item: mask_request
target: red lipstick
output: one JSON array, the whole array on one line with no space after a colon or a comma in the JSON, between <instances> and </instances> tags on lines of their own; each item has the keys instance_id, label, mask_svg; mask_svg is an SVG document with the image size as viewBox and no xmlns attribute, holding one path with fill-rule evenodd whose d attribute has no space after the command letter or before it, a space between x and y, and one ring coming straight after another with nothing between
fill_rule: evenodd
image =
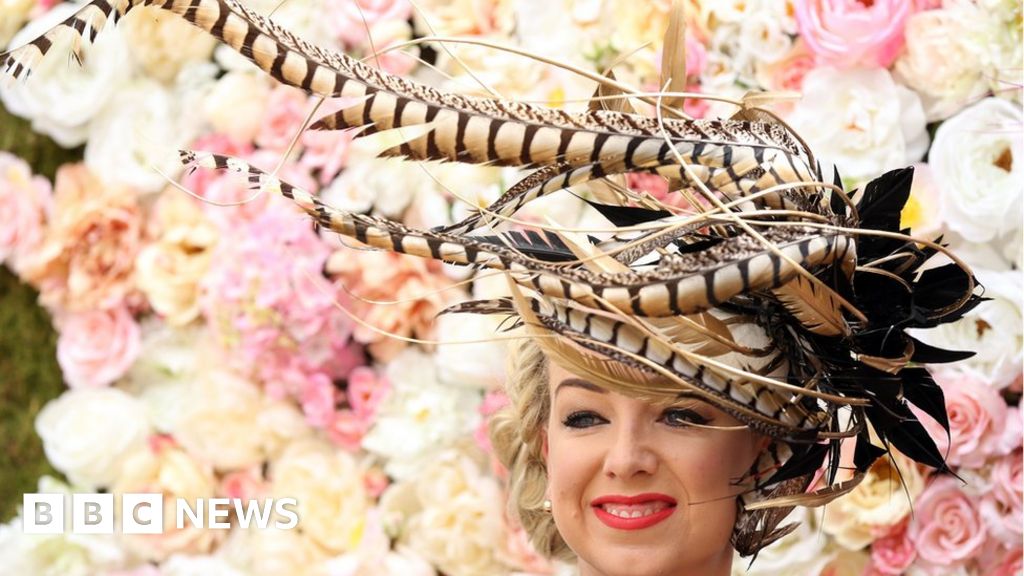
<instances>
[{"instance_id":1,"label":"red lipstick","mask_svg":"<svg viewBox=\"0 0 1024 576\"><path fill-rule=\"evenodd\" d=\"M646 528L657 524L671 516L676 508L676 500L664 494L656 493L646 493L633 496L612 495L602 496L593 500L591 505L598 519L611 528L622 530L637 530Z\"/></svg>"}]
</instances>

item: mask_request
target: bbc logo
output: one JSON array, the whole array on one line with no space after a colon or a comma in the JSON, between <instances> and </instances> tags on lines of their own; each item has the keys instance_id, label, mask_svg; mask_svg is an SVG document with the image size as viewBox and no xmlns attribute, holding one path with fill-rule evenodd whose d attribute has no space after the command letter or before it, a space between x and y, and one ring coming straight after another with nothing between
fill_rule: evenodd
<instances>
[{"instance_id":1,"label":"bbc logo","mask_svg":"<svg viewBox=\"0 0 1024 576\"><path fill-rule=\"evenodd\" d=\"M114 494L79 494L71 494L70 520L72 534L114 534ZM58 494L23 494L23 529L25 534L63 534L66 528L65 513L66 495ZM122 494L121 531L125 534L158 534L163 532L163 495L159 493Z\"/></svg>"},{"instance_id":2,"label":"bbc logo","mask_svg":"<svg viewBox=\"0 0 1024 576\"><path fill-rule=\"evenodd\" d=\"M230 530L233 524L229 519L232 515L240 528L247 529L252 525L263 530L271 525L286 531L298 525L297 502L294 498L268 498L261 500L230 498L189 499L173 498L173 525L180 530L188 526L218 530ZM69 511L70 531L75 534L113 534L115 530L115 503L113 494L79 493L70 495L70 508L66 507L68 496L59 493L53 494L28 493L23 495L23 533L28 534L63 534L68 526L65 510ZM119 529L122 534L162 534L165 529L164 514L165 508L164 495L160 493L125 493L120 495L121 508Z\"/></svg>"}]
</instances>

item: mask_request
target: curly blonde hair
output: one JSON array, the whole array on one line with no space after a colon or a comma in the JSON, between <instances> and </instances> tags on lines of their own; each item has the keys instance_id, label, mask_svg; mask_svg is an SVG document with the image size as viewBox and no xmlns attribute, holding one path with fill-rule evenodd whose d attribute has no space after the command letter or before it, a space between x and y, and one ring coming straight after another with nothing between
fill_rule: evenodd
<instances>
[{"instance_id":1,"label":"curly blonde hair","mask_svg":"<svg viewBox=\"0 0 1024 576\"><path fill-rule=\"evenodd\" d=\"M546 464L542 453L543 435L551 408L548 378L548 359L537 344L531 340L525 339L510 347L508 376L506 390L510 404L493 415L489 425L489 435L496 456L509 472L509 512L520 522L538 553L546 557L572 561L576 556L559 534L551 514L542 508L548 479Z\"/></svg>"}]
</instances>

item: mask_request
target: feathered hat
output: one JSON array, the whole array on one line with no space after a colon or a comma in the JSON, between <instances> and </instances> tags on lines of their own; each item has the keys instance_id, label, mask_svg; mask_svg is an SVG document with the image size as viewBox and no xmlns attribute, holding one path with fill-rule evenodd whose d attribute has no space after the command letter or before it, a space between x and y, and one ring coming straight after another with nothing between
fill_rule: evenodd
<instances>
[{"instance_id":1,"label":"feathered hat","mask_svg":"<svg viewBox=\"0 0 1024 576\"><path fill-rule=\"evenodd\" d=\"M970 270L939 243L911 238L898 222L911 188L912 168L894 170L848 195L837 172L827 175L801 138L766 110L745 107L730 120L682 120L657 105L657 119L619 110L564 111L514 102L448 93L379 71L344 55L309 44L233 0L94 0L44 36L0 57L5 73L24 78L60 36L71 36L76 55L82 40L92 40L109 18L117 19L135 6L150 5L176 13L238 51L277 80L326 97L349 97L354 104L317 122L313 129L361 128L360 135L405 128L409 133L380 155L411 159L522 167L531 170L492 205L455 224L434 230L417 230L386 219L334 209L310 194L234 159L198 152L183 152L185 163L246 173L253 186L278 191L308 212L317 224L375 248L506 272L513 289L509 298L461 303L448 311L511 315L537 338L551 357L605 387L631 395L688 394L710 402L756 431L776 439L750 472L756 488L744 494L734 543L741 553L750 554L789 531L776 526L794 504L819 505L847 491L891 445L918 462L945 470L945 460L910 408L912 404L948 429L943 394L921 364L956 361L971 355L929 347L905 332L956 320L980 302ZM488 232L538 197L632 171L662 175L693 209L684 214L609 182L592 205L614 226L615 232L598 238L548 230ZM837 482L839 444L855 437L854 477ZM807 493L813 474L827 462L826 487ZM940 252L952 262L934 264Z\"/></svg>"}]
</instances>

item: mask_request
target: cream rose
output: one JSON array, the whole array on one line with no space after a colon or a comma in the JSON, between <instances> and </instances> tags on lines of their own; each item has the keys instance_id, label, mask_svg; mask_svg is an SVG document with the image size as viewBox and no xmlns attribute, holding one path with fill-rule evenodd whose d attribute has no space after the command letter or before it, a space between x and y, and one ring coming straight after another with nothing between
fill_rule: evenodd
<instances>
[{"instance_id":1,"label":"cream rose","mask_svg":"<svg viewBox=\"0 0 1024 576\"><path fill-rule=\"evenodd\" d=\"M284 530L276 528L272 526L265 529L254 528L243 530L234 530L227 541L218 549L218 555L245 571L248 576L277 576L285 574L296 576L336 576L325 574L320 568L329 556L329 552L298 530Z\"/></svg>"},{"instance_id":2,"label":"cream rose","mask_svg":"<svg viewBox=\"0 0 1024 576\"><path fill-rule=\"evenodd\" d=\"M424 2L417 2L420 9L412 13L417 35L436 35L447 36L472 35L490 35L510 32L515 27L514 9L515 3L510 0L428 0Z\"/></svg>"},{"instance_id":3,"label":"cream rose","mask_svg":"<svg viewBox=\"0 0 1024 576\"><path fill-rule=\"evenodd\" d=\"M255 72L229 72L217 81L207 95L203 105L203 112L207 120L213 127L215 131L228 135L237 142L244 142L253 140L259 131L270 90L266 80Z\"/></svg>"},{"instance_id":4,"label":"cream rose","mask_svg":"<svg viewBox=\"0 0 1024 576\"><path fill-rule=\"evenodd\" d=\"M140 328L131 314L124 306L111 309L66 314L58 319L57 359L67 383L71 388L96 388L111 384L125 374L138 355L141 347Z\"/></svg>"},{"instance_id":5,"label":"cream rose","mask_svg":"<svg viewBox=\"0 0 1024 576\"><path fill-rule=\"evenodd\" d=\"M209 575L226 576L251 576L246 572L240 569L219 556L176 554L160 565L161 576L205 576Z\"/></svg>"},{"instance_id":6,"label":"cream rose","mask_svg":"<svg viewBox=\"0 0 1024 576\"><path fill-rule=\"evenodd\" d=\"M409 481L406 487L397 487L395 497L390 498L385 494L382 507L400 519L401 526L399 541L431 562L445 573L454 576L466 576L501 573L506 568L499 560L500 551L507 543L502 517L504 499L495 480L481 473L478 464L463 454L453 450L441 454Z\"/></svg>"},{"instance_id":7,"label":"cream rose","mask_svg":"<svg viewBox=\"0 0 1024 576\"><path fill-rule=\"evenodd\" d=\"M48 135L64 147L74 147L86 142L90 123L130 77L129 49L118 30L107 30L98 36L95 44L84 48L84 67L69 61L69 46L59 43L51 50L50 54L35 66L30 80L7 86L0 84L0 96L7 110L32 121L33 130ZM11 46L22 46L73 14L80 6L73 3L60 3L42 17L32 21L13 38Z\"/></svg>"},{"instance_id":8,"label":"cream rose","mask_svg":"<svg viewBox=\"0 0 1024 576\"><path fill-rule=\"evenodd\" d=\"M924 488L924 478L917 464L903 455L892 451L896 466L887 458L880 458L872 466L863 480L852 492L825 507L823 530L834 537L838 544L850 550L859 550L869 545L880 531L896 523L911 511L911 503Z\"/></svg>"},{"instance_id":9,"label":"cream rose","mask_svg":"<svg viewBox=\"0 0 1024 576\"><path fill-rule=\"evenodd\" d=\"M368 502L368 498L364 488L362 471L352 456L321 441L311 439L291 443L279 458L271 464L270 474L273 495L278 498L295 498L297 502L298 528L313 541L334 553L345 552L356 547L363 529Z\"/></svg>"},{"instance_id":10,"label":"cream rose","mask_svg":"<svg viewBox=\"0 0 1024 576\"><path fill-rule=\"evenodd\" d=\"M941 125L935 135L935 140L929 154L929 160L945 200L944 217L950 229L957 232L970 242L982 243L1012 231L1021 229L1021 183L1024 179L1024 143L1019 136L1024 119L1019 105L996 98L987 98L967 108Z\"/></svg>"},{"instance_id":11,"label":"cream rose","mask_svg":"<svg viewBox=\"0 0 1024 576\"><path fill-rule=\"evenodd\" d=\"M290 441L308 435L310 430L301 413L291 404L269 398L252 382L227 370L208 367L197 376L184 392L190 400L182 409L174 424L174 435L181 445L220 471L238 470L257 465L280 452Z\"/></svg>"},{"instance_id":12,"label":"cream rose","mask_svg":"<svg viewBox=\"0 0 1024 576\"><path fill-rule=\"evenodd\" d=\"M216 41L211 35L168 11L148 6L140 6L128 14L118 26L125 30L128 41L132 47L131 56L147 76L166 84L174 81L180 71L189 63L207 60L211 55Z\"/></svg>"},{"instance_id":13,"label":"cream rose","mask_svg":"<svg viewBox=\"0 0 1024 576\"><path fill-rule=\"evenodd\" d=\"M0 47L6 46L8 42L21 27L36 4L36 0L0 0L0 12L5 15L4 21L0 26Z\"/></svg>"},{"instance_id":14,"label":"cream rose","mask_svg":"<svg viewBox=\"0 0 1024 576\"><path fill-rule=\"evenodd\" d=\"M843 178L861 181L874 177L888 170L908 165L920 159L929 146L923 109L917 94L894 82L888 71L881 68L842 70L831 68L817 68L807 74L803 81L804 104L795 107L788 120L819 156L837 164Z\"/></svg>"},{"instance_id":15,"label":"cream rose","mask_svg":"<svg viewBox=\"0 0 1024 576\"><path fill-rule=\"evenodd\" d=\"M163 527L163 533L148 535L125 535L123 540L128 548L146 560L159 562L176 553L205 553L210 551L222 532L192 525L187 518L184 528L176 528L176 500L182 499L195 506L199 498L206 500L215 496L216 481L210 468L198 462L166 436L155 436L150 439L148 448L133 452L125 461L122 472L112 490L115 494L115 505L120 513L119 502L122 494L146 492L164 494Z\"/></svg>"},{"instance_id":16,"label":"cream rose","mask_svg":"<svg viewBox=\"0 0 1024 576\"><path fill-rule=\"evenodd\" d=\"M73 484L90 489L110 486L119 477L126 458L133 452L144 447L151 428L143 405L123 391L113 388L69 390L45 405L36 419L35 428L43 442L43 447L49 461L55 468L64 473Z\"/></svg>"},{"instance_id":17,"label":"cream rose","mask_svg":"<svg viewBox=\"0 0 1024 576\"><path fill-rule=\"evenodd\" d=\"M155 311L160 314L167 323L177 326L184 325L198 317L200 311L199 302L199 284L208 269L212 251L218 240L217 227L205 217L202 211L193 200L175 190L166 190L155 205L151 219L157 240L142 249L136 261L139 287L146 295Z\"/></svg>"},{"instance_id":18,"label":"cream rose","mask_svg":"<svg viewBox=\"0 0 1024 576\"><path fill-rule=\"evenodd\" d=\"M906 49L896 62L894 68L895 77L917 92L921 97L927 119L931 121L941 120L949 117L967 104L976 100L987 92L988 84L983 73L979 56L967 37L967 21L971 16L947 9L920 12L911 16L906 27Z\"/></svg>"}]
</instances>

